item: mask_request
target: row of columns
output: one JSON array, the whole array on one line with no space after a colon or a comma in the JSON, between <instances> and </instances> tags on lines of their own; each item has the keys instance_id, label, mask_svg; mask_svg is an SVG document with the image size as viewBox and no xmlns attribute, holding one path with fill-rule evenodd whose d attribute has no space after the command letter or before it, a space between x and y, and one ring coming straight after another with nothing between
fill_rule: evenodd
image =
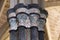
<instances>
[{"instance_id":1,"label":"row of columns","mask_svg":"<svg viewBox=\"0 0 60 40\"><path fill-rule=\"evenodd\" d=\"M7 13L7 17L10 27L10 40L29 40L29 39L30 38L30 40L40 40L44 40L44 29L46 21L47 15L48 17L48 12L41 6L40 8L39 3L39 1L37 0L10 0L10 7ZM26 33L26 29L30 29L30 30L29 33L30 31L30 36L28 35ZM27 36L28 36L30 37L28 38ZM17 3L17 1L18 1L18 2ZM42 5L42 4L41 3L41 5ZM27 31L27 33L28 33L28 32Z\"/></svg>"}]
</instances>

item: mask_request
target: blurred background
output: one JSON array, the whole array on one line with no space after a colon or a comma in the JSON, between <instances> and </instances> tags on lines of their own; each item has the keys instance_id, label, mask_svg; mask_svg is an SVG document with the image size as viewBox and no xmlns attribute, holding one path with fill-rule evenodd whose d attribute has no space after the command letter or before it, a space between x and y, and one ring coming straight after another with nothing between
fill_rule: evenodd
<instances>
[{"instance_id":1,"label":"blurred background","mask_svg":"<svg viewBox=\"0 0 60 40\"><path fill-rule=\"evenodd\" d=\"M47 10L49 15L48 16L46 25L45 30L45 40L60 40L60 0L44 0L44 4L45 2L44 6L46 10ZM7 14L6 14L9 7L9 0L0 0L0 40L9 40L9 26L7 20ZM42 2L39 2L40 6ZM38 0L41 1L43 0Z\"/></svg>"}]
</instances>

